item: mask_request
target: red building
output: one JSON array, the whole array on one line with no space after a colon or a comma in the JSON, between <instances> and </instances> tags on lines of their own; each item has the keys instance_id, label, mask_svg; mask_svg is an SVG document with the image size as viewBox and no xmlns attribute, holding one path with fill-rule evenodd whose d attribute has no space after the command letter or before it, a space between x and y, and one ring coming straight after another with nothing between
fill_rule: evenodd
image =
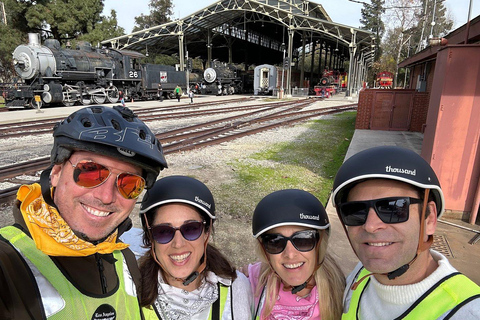
<instances>
[{"instance_id":1,"label":"red building","mask_svg":"<svg viewBox=\"0 0 480 320\"><path fill-rule=\"evenodd\" d=\"M407 89L397 90L365 90L360 92L356 128L361 129L420 131L424 133L424 137L421 155L432 165L438 176L445 194L447 213L473 224L480 223L479 207L480 203L480 80L480 16L452 32L443 39L439 39L417 54L400 63L399 67L409 69L410 81Z\"/></svg>"}]
</instances>

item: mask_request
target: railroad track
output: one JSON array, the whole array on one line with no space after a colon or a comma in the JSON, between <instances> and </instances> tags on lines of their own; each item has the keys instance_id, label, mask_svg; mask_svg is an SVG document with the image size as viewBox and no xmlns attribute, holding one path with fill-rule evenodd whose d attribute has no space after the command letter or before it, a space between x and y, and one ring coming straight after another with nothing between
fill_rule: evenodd
<instances>
[{"instance_id":1,"label":"railroad track","mask_svg":"<svg viewBox=\"0 0 480 320\"><path fill-rule=\"evenodd\" d=\"M206 107L225 104L222 102L206 102L190 105L142 108L141 110L134 110L138 117L145 122L156 121L166 119L177 119L189 117L202 117L217 114L239 112L251 109L259 109L271 106L282 107L292 102L277 102L266 104L243 105L231 107L204 109ZM0 139L19 137L27 135L38 135L50 133L54 125L66 117L59 117L50 119L19 122L0 125ZM228 100L228 104L242 102L246 102L247 98Z\"/></svg>"},{"instance_id":2,"label":"railroad track","mask_svg":"<svg viewBox=\"0 0 480 320\"><path fill-rule=\"evenodd\" d=\"M313 103L313 101L304 100L296 103L289 102L290 106L283 110L277 110L268 114L260 115L268 111L276 110L273 106L267 107L260 110L256 110L240 115L232 116L185 127L161 133L156 135L162 143L164 151L166 155L195 149L218 144L279 127L305 121L313 117L341 112L356 109L357 104L352 104L326 108L318 108L305 110L301 110ZM7 181L20 175L25 174L36 175L38 172L47 168L50 163L49 157L44 157L38 159L4 167L0 167L0 181ZM15 196L18 186L0 189L0 203L4 203L9 201Z\"/></svg>"}]
</instances>

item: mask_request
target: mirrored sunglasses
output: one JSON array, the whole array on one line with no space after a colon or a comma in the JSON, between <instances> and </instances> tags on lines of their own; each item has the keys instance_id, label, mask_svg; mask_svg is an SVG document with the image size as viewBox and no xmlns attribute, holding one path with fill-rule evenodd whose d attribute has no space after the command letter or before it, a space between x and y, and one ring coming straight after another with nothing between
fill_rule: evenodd
<instances>
[{"instance_id":1,"label":"mirrored sunglasses","mask_svg":"<svg viewBox=\"0 0 480 320\"><path fill-rule=\"evenodd\" d=\"M316 230L303 230L294 233L291 237L287 237L280 234L264 234L260 236L261 243L266 252L270 254L279 254L285 250L288 241L290 241L297 250L302 252L306 252L310 251L314 249L319 239L319 232Z\"/></svg>"},{"instance_id":2,"label":"mirrored sunglasses","mask_svg":"<svg viewBox=\"0 0 480 320\"><path fill-rule=\"evenodd\" d=\"M107 167L92 161L86 160L82 160L74 164L69 160L68 160L74 169L73 174L73 178L76 184L85 188L94 188L100 186L109 178L112 173ZM143 177L132 173L124 172L116 175L116 183L119 193L126 199L134 199L138 197L144 189L145 185L145 181Z\"/></svg>"},{"instance_id":3,"label":"mirrored sunglasses","mask_svg":"<svg viewBox=\"0 0 480 320\"><path fill-rule=\"evenodd\" d=\"M374 210L381 221L388 224L392 224L406 222L409 218L409 208L410 204L422 203L421 199L406 197L388 197L390 198L385 198L362 201L350 201L339 205L339 210L342 220L346 226L361 226L366 222L370 208L374 208Z\"/></svg>"},{"instance_id":4,"label":"mirrored sunglasses","mask_svg":"<svg viewBox=\"0 0 480 320\"><path fill-rule=\"evenodd\" d=\"M177 230L179 230L182 235L186 240L191 241L197 240L203 232L206 221L193 221L185 223L179 227L173 227L167 224L161 224L154 226L150 228L152 236L155 241L160 244L166 244L172 241L174 237Z\"/></svg>"}]
</instances>

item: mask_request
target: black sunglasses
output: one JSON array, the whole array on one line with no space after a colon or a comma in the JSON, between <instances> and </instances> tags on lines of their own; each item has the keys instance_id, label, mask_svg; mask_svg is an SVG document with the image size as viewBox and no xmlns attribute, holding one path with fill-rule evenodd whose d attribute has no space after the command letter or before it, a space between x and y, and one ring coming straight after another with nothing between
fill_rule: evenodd
<instances>
[{"instance_id":1,"label":"black sunglasses","mask_svg":"<svg viewBox=\"0 0 480 320\"><path fill-rule=\"evenodd\" d=\"M179 230L184 238L189 241L193 241L198 239L202 233L204 229L206 222L204 221L193 221L185 223L179 227L173 227L167 224L161 224L154 226L150 228L152 236L155 241L160 244L166 244L172 241L174 237L177 230Z\"/></svg>"},{"instance_id":2,"label":"black sunglasses","mask_svg":"<svg viewBox=\"0 0 480 320\"><path fill-rule=\"evenodd\" d=\"M383 223L392 224L406 222L409 218L409 208L410 204L422 203L421 199L406 197L388 197L390 198L385 198L362 201L356 201L346 202L339 205L339 209L342 220L346 226L360 226L365 224L370 208L374 208L377 215Z\"/></svg>"},{"instance_id":3,"label":"black sunglasses","mask_svg":"<svg viewBox=\"0 0 480 320\"><path fill-rule=\"evenodd\" d=\"M306 252L310 251L314 249L319 239L319 232L316 230L302 230L294 233L291 237L287 237L280 234L264 234L260 236L262 245L266 252L270 254L279 254L285 250L288 241L290 241L297 250L302 252Z\"/></svg>"}]
</instances>

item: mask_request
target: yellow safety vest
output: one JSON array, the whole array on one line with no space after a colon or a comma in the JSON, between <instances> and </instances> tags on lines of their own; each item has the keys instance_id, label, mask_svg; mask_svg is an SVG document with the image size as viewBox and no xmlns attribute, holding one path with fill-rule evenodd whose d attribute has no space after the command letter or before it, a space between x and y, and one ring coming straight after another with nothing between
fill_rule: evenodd
<instances>
[{"instance_id":1,"label":"yellow safety vest","mask_svg":"<svg viewBox=\"0 0 480 320\"><path fill-rule=\"evenodd\" d=\"M18 228L11 226L0 229L0 234L5 238L20 252L32 271L36 279L45 313L48 319L58 320L73 319L96 319L101 320L118 319L140 319L140 309L136 293L136 289L121 252L115 250L113 254L116 261L115 266L119 281L119 287L115 293L107 297L98 297L88 296L80 292L62 273L53 262L50 257L36 248L34 241Z\"/></svg>"},{"instance_id":2,"label":"yellow safety vest","mask_svg":"<svg viewBox=\"0 0 480 320\"><path fill-rule=\"evenodd\" d=\"M218 317L217 319L221 319L224 311L229 289L230 287L219 284L219 288L220 294L219 301L220 305ZM154 305L153 305L149 307L144 307L142 308L145 319L146 320L156 320L161 319L160 314ZM209 318L209 320L212 320L212 310L215 303L210 307ZM233 310L232 298L231 300L231 307Z\"/></svg>"},{"instance_id":3,"label":"yellow safety vest","mask_svg":"<svg viewBox=\"0 0 480 320\"><path fill-rule=\"evenodd\" d=\"M480 297L480 287L464 275L457 272L449 275L445 277L423 295L407 310L401 315L394 319L436 319L451 309L455 313L456 311L455 307L463 305L462 303L470 301L469 298ZM363 293L371 279L362 281L352 293L351 299L348 312L342 315L342 320L350 320L359 319L358 312L361 298ZM363 267L361 271L357 276L354 282L370 273Z\"/></svg>"}]
</instances>

